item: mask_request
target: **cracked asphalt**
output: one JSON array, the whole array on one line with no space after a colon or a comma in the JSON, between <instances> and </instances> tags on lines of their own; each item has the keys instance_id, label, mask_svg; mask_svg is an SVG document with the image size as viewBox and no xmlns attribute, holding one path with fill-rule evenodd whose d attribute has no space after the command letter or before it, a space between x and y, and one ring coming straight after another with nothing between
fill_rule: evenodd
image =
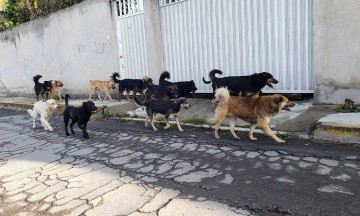
<instances>
[{"instance_id":1,"label":"cracked asphalt","mask_svg":"<svg viewBox=\"0 0 360 216\"><path fill-rule=\"evenodd\" d=\"M44 131L38 120L36 129L32 129L32 120L27 113L0 109L0 215L86 215L175 216L179 215L190 216L275 215L360 215L360 203L358 198L360 194L360 152L358 146L317 143L307 140L287 139L285 144L278 144L269 138L258 134L258 141L249 141L245 136L240 140L235 140L227 133L221 133L219 140L214 139L210 129L184 127L185 132L180 133L174 124L168 131L161 128L156 133L141 123L132 123L113 120L90 122L88 126L90 140L84 140L79 129L75 128L76 136L65 137L62 115L55 114L50 122L55 131Z\"/></svg>"}]
</instances>

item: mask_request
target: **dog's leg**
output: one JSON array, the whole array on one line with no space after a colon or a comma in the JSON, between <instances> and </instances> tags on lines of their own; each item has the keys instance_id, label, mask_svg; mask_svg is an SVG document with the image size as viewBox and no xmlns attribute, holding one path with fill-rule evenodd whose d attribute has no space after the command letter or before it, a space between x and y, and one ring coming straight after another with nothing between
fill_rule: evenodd
<instances>
[{"instance_id":1,"label":"dog's leg","mask_svg":"<svg viewBox=\"0 0 360 216\"><path fill-rule=\"evenodd\" d=\"M150 116L146 115L145 123L145 127L148 127L148 123L149 117Z\"/></svg>"},{"instance_id":2,"label":"dog's leg","mask_svg":"<svg viewBox=\"0 0 360 216\"><path fill-rule=\"evenodd\" d=\"M122 91L121 93L119 88L118 97L118 101L121 101L121 99Z\"/></svg>"},{"instance_id":3,"label":"dog's leg","mask_svg":"<svg viewBox=\"0 0 360 216\"><path fill-rule=\"evenodd\" d=\"M82 125L78 123L78 127L82 130L83 134L83 138L88 139L89 139L89 136L86 130L87 124L87 123L82 124Z\"/></svg>"},{"instance_id":4,"label":"dog's leg","mask_svg":"<svg viewBox=\"0 0 360 216\"><path fill-rule=\"evenodd\" d=\"M65 128L66 136L69 136L70 135L68 131L68 128L67 127L70 119L69 118L64 116L64 120Z\"/></svg>"},{"instance_id":5,"label":"dog's leg","mask_svg":"<svg viewBox=\"0 0 360 216\"><path fill-rule=\"evenodd\" d=\"M106 94L110 101L114 101L113 100L111 96L109 91L108 90L104 91L106 92Z\"/></svg>"},{"instance_id":6,"label":"dog's leg","mask_svg":"<svg viewBox=\"0 0 360 216\"><path fill-rule=\"evenodd\" d=\"M178 116L179 115L175 114L174 115L176 122L178 128L180 132L183 132L184 131L181 127Z\"/></svg>"},{"instance_id":7,"label":"dog's leg","mask_svg":"<svg viewBox=\"0 0 360 216\"><path fill-rule=\"evenodd\" d=\"M236 139L240 139L236 134L234 129L236 124L237 118L236 116L232 116L231 115L229 124L230 126L230 131L234 138Z\"/></svg>"},{"instance_id":8,"label":"dog's leg","mask_svg":"<svg viewBox=\"0 0 360 216\"><path fill-rule=\"evenodd\" d=\"M100 101L102 100L100 95L100 91L97 91L98 97Z\"/></svg>"},{"instance_id":9,"label":"dog's leg","mask_svg":"<svg viewBox=\"0 0 360 216\"><path fill-rule=\"evenodd\" d=\"M126 90L126 94L127 100L130 100L129 93L130 95L130 90Z\"/></svg>"},{"instance_id":10,"label":"dog's leg","mask_svg":"<svg viewBox=\"0 0 360 216\"><path fill-rule=\"evenodd\" d=\"M33 128L35 128L35 123L37 116L37 112L35 112L34 108L33 110L29 109L27 111L29 114L33 119Z\"/></svg>"},{"instance_id":11,"label":"dog's leg","mask_svg":"<svg viewBox=\"0 0 360 216\"><path fill-rule=\"evenodd\" d=\"M143 100L145 97L145 95L143 91L141 89L140 93Z\"/></svg>"},{"instance_id":12,"label":"dog's leg","mask_svg":"<svg viewBox=\"0 0 360 216\"><path fill-rule=\"evenodd\" d=\"M273 139L279 143L284 143L285 141L276 136L269 126L268 127L268 123L265 120L261 120L259 123L260 127L261 127L265 134L273 138Z\"/></svg>"},{"instance_id":13,"label":"dog's leg","mask_svg":"<svg viewBox=\"0 0 360 216\"><path fill-rule=\"evenodd\" d=\"M72 122L70 124L70 128L73 135L75 134L74 130L73 129L73 125L76 123L73 119Z\"/></svg>"},{"instance_id":14,"label":"dog's leg","mask_svg":"<svg viewBox=\"0 0 360 216\"><path fill-rule=\"evenodd\" d=\"M170 116L165 115L164 117L166 124L167 125L163 128L166 129L170 128L169 117Z\"/></svg>"},{"instance_id":15,"label":"dog's leg","mask_svg":"<svg viewBox=\"0 0 360 216\"><path fill-rule=\"evenodd\" d=\"M33 118L33 128L35 128L35 124L37 116L36 114Z\"/></svg>"},{"instance_id":16,"label":"dog's leg","mask_svg":"<svg viewBox=\"0 0 360 216\"><path fill-rule=\"evenodd\" d=\"M45 130L53 131L53 129L49 123L48 124L47 117L43 115L41 115L41 121L44 127L44 131Z\"/></svg>"},{"instance_id":17,"label":"dog's leg","mask_svg":"<svg viewBox=\"0 0 360 216\"><path fill-rule=\"evenodd\" d=\"M253 134L254 131L257 124L253 124L250 126L249 135L250 140L256 140L258 139L254 137Z\"/></svg>"},{"instance_id":18,"label":"dog's leg","mask_svg":"<svg viewBox=\"0 0 360 216\"><path fill-rule=\"evenodd\" d=\"M219 109L219 107L218 107L215 115L216 123L214 133L215 131L215 138L219 139L220 138L218 134L218 130L222 123L225 119L226 118L226 114L224 112L220 112Z\"/></svg>"},{"instance_id":19,"label":"dog's leg","mask_svg":"<svg viewBox=\"0 0 360 216\"><path fill-rule=\"evenodd\" d=\"M156 131L159 130L155 127L154 123L154 120L155 114L151 114L150 117L150 119L151 125L155 132Z\"/></svg>"},{"instance_id":20,"label":"dog's leg","mask_svg":"<svg viewBox=\"0 0 360 216\"><path fill-rule=\"evenodd\" d=\"M58 92L59 100L62 101L61 95L59 90Z\"/></svg>"},{"instance_id":21,"label":"dog's leg","mask_svg":"<svg viewBox=\"0 0 360 216\"><path fill-rule=\"evenodd\" d=\"M92 96L94 92L94 87L93 89L90 85L89 98L89 100L92 100Z\"/></svg>"}]
</instances>

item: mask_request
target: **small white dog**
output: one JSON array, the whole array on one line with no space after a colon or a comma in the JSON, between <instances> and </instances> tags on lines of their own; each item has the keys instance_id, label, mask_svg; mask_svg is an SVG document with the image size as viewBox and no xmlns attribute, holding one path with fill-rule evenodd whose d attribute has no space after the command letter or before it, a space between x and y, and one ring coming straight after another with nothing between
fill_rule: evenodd
<instances>
[{"instance_id":1,"label":"small white dog","mask_svg":"<svg viewBox=\"0 0 360 216\"><path fill-rule=\"evenodd\" d=\"M33 119L33 128L35 128L35 121L39 113L40 117L41 123L45 130L53 131L53 129L48 122L52 115L52 112L56 110L57 110L58 106L56 102L56 100L52 99L48 100L46 102L40 101L34 103L33 110L29 109L27 110L30 115Z\"/></svg>"}]
</instances>

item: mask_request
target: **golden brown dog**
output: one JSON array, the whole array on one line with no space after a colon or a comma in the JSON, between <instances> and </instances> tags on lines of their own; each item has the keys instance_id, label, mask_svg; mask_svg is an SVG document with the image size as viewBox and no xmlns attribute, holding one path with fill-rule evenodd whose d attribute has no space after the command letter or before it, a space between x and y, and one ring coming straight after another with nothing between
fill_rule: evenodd
<instances>
[{"instance_id":1,"label":"golden brown dog","mask_svg":"<svg viewBox=\"0 0 360 216\"><path fill-rule=\"evenodd\" d=\"M55 83L53 83L51 88L50 90L50 94L58 93L59 99L61 102L62 100L61 95L59 89L61 87L63 87L63 84L61 80L55 80Z\"/></svg>"},{"instance_id":2,"label":"golden brown dog","mask_svg":"<svg viewBox=\"0 0 360 216\"><path fill-rule=\"evenodd\" d=\"M106 95L105 94L104 100L107 96L110 100L110 101L114 101L113 100L110 94L110 89L116 89L114 80L108 80L104 81L100 80L90 80L90 89L89 100L91 100L91 98L95 90L97 90L99 100L102 100L99 91L105 91Z\"/></svg>"},{"instance_id":3,"label":"golden brown dog","mask_svg":"<svg viewBox=\"0 0 360 216\"><path fill-rule=\"evenodd\" d=\"M216 120L215 133L215 137L219 139L218 131L219 127L226 117L230 117L230 131L234 138L239 139L234 130L237 118L239 118L251 124L249 132L249 136L250 140L256 140L253 134L256 125L259 125L265 134L272 137L275 140L280 143L286 142L285 141L276 136L269 126L270 118L278 114L282 109L286 110L290 110L289 108L296 105L283 96L278 94L267 96L259 96L258 94L251 97L247 97L231 96L229 92L226 88L217 88L215 96L215 100L217 100L219 104L216 110L215 118Z\"/></svg>"}]
</instances>

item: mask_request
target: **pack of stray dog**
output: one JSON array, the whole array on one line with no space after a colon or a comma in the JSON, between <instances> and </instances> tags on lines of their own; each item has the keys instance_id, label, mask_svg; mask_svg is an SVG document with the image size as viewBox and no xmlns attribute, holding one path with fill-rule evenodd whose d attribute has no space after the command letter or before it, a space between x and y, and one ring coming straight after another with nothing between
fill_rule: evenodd
<instances>
[{"instance_id":1,"label":"pack of stray dog","mask_svg":"<svg viewBox=\"0 0 360 216\"><path fill-rule=\"evenodd\" d=\"M89 139L89 135L87 131L87 125L92 114L98 111L95 104L91 101L93 93L97 91L99 100L102 100L100 93L102 91L106 93L104 98L108 97L112 102L113 100L110 93L111 89L115 89L118 83L118 100L126 90L126 98L130 100L129 93L132 90L135 103L146 108L146 114L145 125L147 128L149 120L154 131L158 130L153 120L158 113L164 116L166 125L164 129L170 128L169 116L174 116L179 131L184 131L181 126L178 114L182 108L187 109L191 106L185 96L192 97L197 90L194 80L187 81L173 82L169 81L171 75L167 70L160 74L159 85L154 85L153 80L145 75L142 79L118 79L119 73L113 73L110 80L90 80L89 90L89 100L85 102L79 107L69 106L70 95L66 93L65 100L65 109L63 113L65 128L65 134L69 137L68 125L70 124L71 133L76 134L73 127L76 123L82 132L83 138ZM231 76L219 78L216 74L222 75L222 71L215 69L209 72L210 81L202 80L206 84L212 84L214 96L212 103L218 105L215 112L215 138L219 138L218 131L224 119L230 118L230 131L234 138L239 139L235 132L236 119L239 118L250 123L249 136L249 140L257 140L253 134L256 126L259 125L265 135L272 137L275 141L281 143L286 141L281 139L273 132L269 126L270 119L282 110L290 110L295 104L284 96L278 94L263 96L260 90L266 86L272 87L279 82L268 72L257 73L247 76ZM56 100L47 98L52 94L57 93L61 101L60 87L64 85L61 80L55 80L54 84L51 80L39 82L43 75L37 75L33 77L35 95L38 101L34 105L33 110L29 109L28 112L33 119L33 128L35 128L36 117L40 116L40 121L45 130L54 131L49 122L53 113L58 107ZM135 96L139 92L144 100L141 100ZM46 101L40 101L39 96L46 97Z\"/></svg>"}]
</instances>

